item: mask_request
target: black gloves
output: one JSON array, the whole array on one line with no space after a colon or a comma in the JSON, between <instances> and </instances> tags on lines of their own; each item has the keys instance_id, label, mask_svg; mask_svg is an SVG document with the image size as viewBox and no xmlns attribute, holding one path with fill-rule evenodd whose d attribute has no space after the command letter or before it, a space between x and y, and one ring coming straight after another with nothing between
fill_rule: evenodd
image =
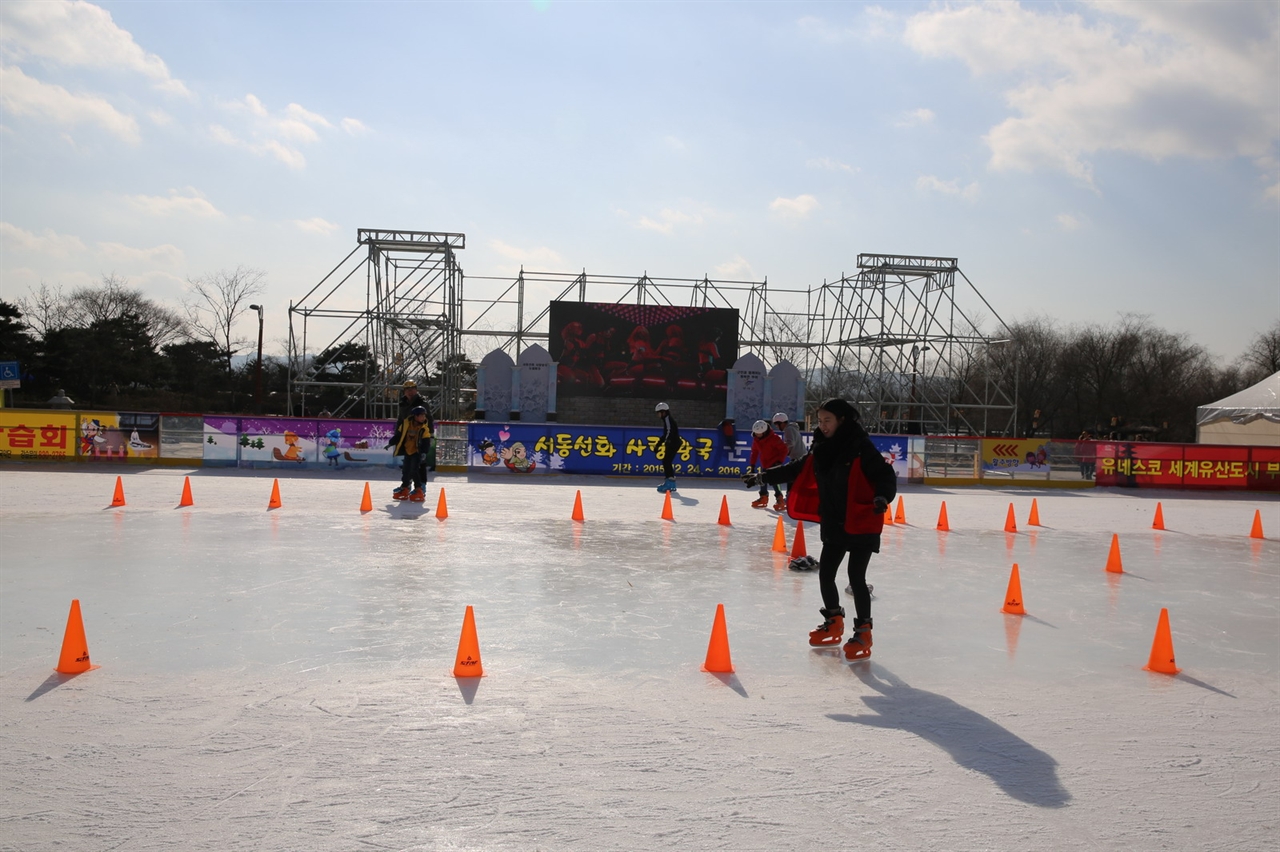
<instances>
[{"instance_id":1,"label":"black gloves","mask_svg":"<svg viewBox=\"0 0 1280 852\"><path fill-rule=\"evenodd\" d=\"M888 506L888 501L882 496L876 496L874 499L873 504L876 511L881 514L886 513Z\"/></svg>"},{"instance_id":2,"label":"black gloves","mask_svg":"<svg viewBox=\"0 0 1280 852\"><path fill-rule=\"evenodd\" d=\"M748 467L745 473L741 477L746 487L751 488L757 487L760 483L760 474L756 472L753 468Z\"/></svg>"}]
</instances>

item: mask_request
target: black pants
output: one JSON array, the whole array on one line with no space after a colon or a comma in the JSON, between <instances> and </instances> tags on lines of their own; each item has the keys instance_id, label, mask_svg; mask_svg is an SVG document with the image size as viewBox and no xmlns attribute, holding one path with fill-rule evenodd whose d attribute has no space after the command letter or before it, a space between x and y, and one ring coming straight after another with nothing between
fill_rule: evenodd
<instances>
[{"instance_id":1,"label":"black pants","mask_svg":"<svg viewBox=\"0 0 1280 852\"><path fill-rule=\"evenodd\" d=\"M424 488L426 481L426 455L423 451L415 453L405 453L402 464L402 488L408 488L411 481L416 488Z\"/></svg>"},{"instance_id":2,"label":"black pants","mask_svg":"<svg viewBox=\"0 0 1280 852\"><path fill-rule=\"evenodd\" d=\"M853 590L854 606L857 619L871 619L871 597L866 585L866 573L873 550L868 546L861 546L850 549L840 544L824 541L819 558L819 583L825 609L833 609L840 606L840 600L836 577L841 563L847 553L849 558L848 565L849 584Z\"/></svg>"},{"instance_id":3,"label":"black pants","mask_svg":"<svg viewBox=\"0 0 1280 852\"><path fill-rule=\"evenodd\" d=\"M667 479L674 479L675 477L673 462L674 457L679 448L678 444L665 444L663 456L662 460L664 476Z\"/></svg>"}]
</instances>

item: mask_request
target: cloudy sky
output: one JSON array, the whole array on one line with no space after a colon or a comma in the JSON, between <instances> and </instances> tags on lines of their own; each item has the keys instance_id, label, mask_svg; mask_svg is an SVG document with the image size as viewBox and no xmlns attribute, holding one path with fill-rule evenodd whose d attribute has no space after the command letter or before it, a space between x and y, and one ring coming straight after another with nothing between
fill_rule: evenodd
<instances>
[{"instance_id":1,"label":"cloudy sky","mask_svg":"<svg viewBox=\"0 0 1280 852\"><path fill-rule=\"evenodd\" d=\"M952 256L1005 320L1044 315L1067 325L1140 312L1230 358L1280 315L1280 6L1273 2L913 3L160 3L6 2L0 11L0 297L14 300L42 281L71 289L114 271L155 298L178 304L187 278L242 264L267 271L267 349L282 350L287 309L354 247L357 227L464 231L467 275L509 275L519 268L608 274L753 279L801 289L853 269L860 251Z\"/></svg>"}]
</instances>

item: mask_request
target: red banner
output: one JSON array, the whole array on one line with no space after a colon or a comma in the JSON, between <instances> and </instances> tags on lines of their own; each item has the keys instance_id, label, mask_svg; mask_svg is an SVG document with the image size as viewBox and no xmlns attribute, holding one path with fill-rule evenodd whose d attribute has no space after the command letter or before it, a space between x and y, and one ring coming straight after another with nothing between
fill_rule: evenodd
<instances>
[{"instance_id":1,"label":"red banner","mask_svg":"<svg viewBox=\"0 0 1280 852\"><path fill-rule=\"evenodd\" d=\"M1098 486L1234 489L1280 491L1280 448L1235 446L1100 442L1097 446L1097 482Z\"/></svg>"}]
</instances>

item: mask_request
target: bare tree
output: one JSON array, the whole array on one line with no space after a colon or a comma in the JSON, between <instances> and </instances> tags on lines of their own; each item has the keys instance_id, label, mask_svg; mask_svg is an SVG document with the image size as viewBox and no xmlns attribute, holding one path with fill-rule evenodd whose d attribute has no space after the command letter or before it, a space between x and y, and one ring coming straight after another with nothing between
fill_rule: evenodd
<instances>
[{"instance_id":1,"label":"bare tree","mask_svg":"<svg viewBox=\"0 0 1280 852\"><path fill-rule=\"evenodd\" d=\"M247 340L233 337L233 327L237 318L247 310L249 300L264 292L266 272L238 265L233 271L223 270L197 278L188 278L188 284L191 297L184 305L193 338L212 342L225 357L228 373L232 369L231 358L240 348L248 344Z\"/></svg>"},{"instance_id":2,"label":"bare tree","mask_svg":"<svg viewBox=\"0 0 1280 852\"><path fill-rule=\"evenodd\" d=\"M1259 333L1250 343L1240 357L1238 362L1243 382L1245 386L1254 384L1280 371L1280 319L1267 330Z\"/></svg>"},{"instance_id":3,"label":"bare tree","mask_svg":"<svg viewBox=\"0 0 1280 852\"><path fill-rule=\"evenodd\" d=\"M126 279L109 272L103 275L100 285L79 287L64 295L61 286L50 287L42 281L37 290L32 291L30 298L19 300L26 321L42 338L50 332L70 327L86 328L98 322L120 319L127 315L136 316L146 329L154 345L160 347L181 339L187 335L186 323L178 312L148 298L140 290L130 288Z\"/></svg>"},{"instance_id":4,"label":"bare tree","mask_svg":"<svg viewBox=\"0 0 1280 852\"><path fill-rule=\"evenodd\" d=\"M38 288L30 291L29 297L16 299L16 303L23 315L22 321L42 339L50 332L56 331L68 325L68 300L60 284L52 287L42 280Z\"/></svg>"}]
</instances>

